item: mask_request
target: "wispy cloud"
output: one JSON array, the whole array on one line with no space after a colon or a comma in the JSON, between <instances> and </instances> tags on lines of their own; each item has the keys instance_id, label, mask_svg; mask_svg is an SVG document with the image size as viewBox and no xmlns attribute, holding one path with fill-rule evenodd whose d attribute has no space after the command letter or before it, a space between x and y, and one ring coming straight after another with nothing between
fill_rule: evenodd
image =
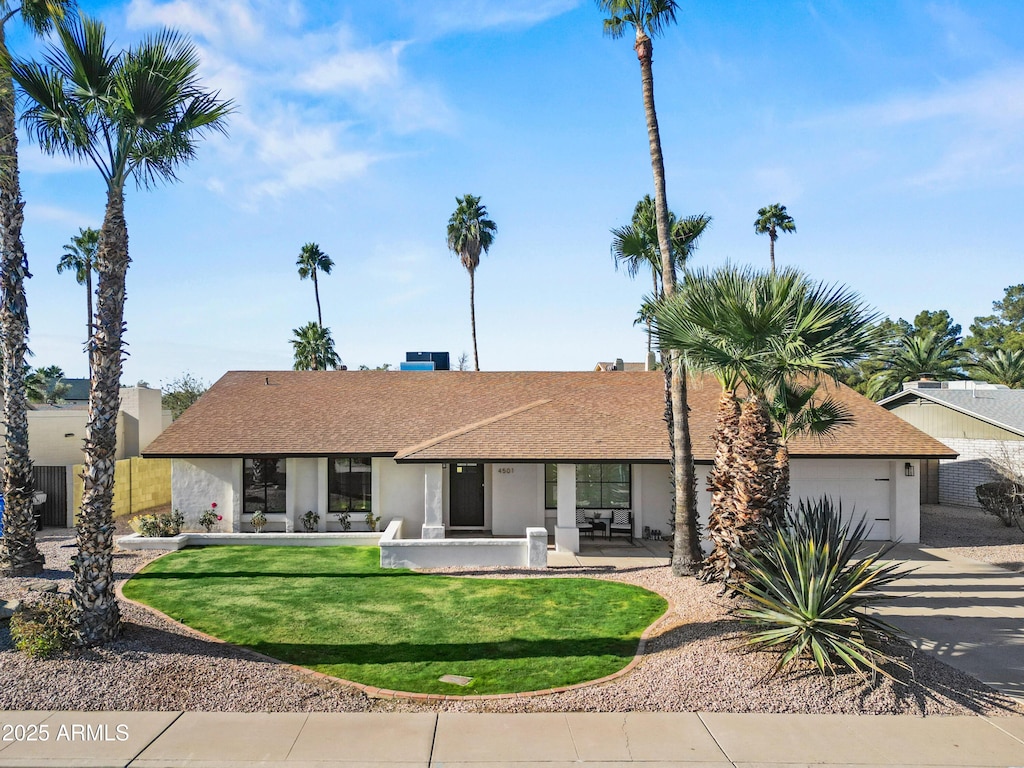
<instances>
[{"instance_id":1,"label":"wispy cloud","mask_svg":"<svg viewBox=\"0 0 1024 768\"><path fill-rule=\"evenodd\" d=\"M309 26L304 6L296 0L284 3L267 0L130 0L126 20L132 30L167 24L187 32L196 39L203 62L205 82L236 102L237 110L229 124L230 140L211 142L221 161L212 169L206 186L244 205L306 189L325 189L363 176L377 163L398 153L389 149L395 137L414 132L448 130L455 121L439 87L412 75L404 61L408 40L368 40L343 23L324 28Z\"/></svg>"},{"instance_id":2,"label":"wispy cloud","mask_svg":"<svg viewBox=\"0 0 1024 768\"><path fill-rule=\"evenodd\" d=\"M472 31L503 27L530 27L572 10L579 6L583 0L450 0L442 4L425 4L416 0L416 5L424 9L422 25L436 34L460 31Z\"/></svg>"}]
</instances>

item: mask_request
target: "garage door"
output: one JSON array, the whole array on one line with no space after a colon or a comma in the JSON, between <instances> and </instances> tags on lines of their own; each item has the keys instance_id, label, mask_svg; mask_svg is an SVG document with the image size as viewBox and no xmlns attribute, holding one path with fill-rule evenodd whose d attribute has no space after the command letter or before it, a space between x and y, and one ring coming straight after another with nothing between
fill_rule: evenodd
<instances>
[{"instance_id":1,"label":"garage door","mask_svg":"<svg viewBox=\"0 0 1024 768\"><path fill-rule=\"evenodd\" d=\"M890 540L891 484L889 462L876 460L808 460L794 459L791 463L791 499L794 505L801 499L828 496L835 502L841 502L844 521L865 517L869 527L867 538L873 540Z\"/></svg>"}]
</instances>

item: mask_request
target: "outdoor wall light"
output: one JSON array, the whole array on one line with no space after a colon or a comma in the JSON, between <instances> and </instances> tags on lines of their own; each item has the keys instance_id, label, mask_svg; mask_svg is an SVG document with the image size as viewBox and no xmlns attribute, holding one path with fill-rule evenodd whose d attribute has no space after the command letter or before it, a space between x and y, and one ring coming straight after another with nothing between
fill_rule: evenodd
<instances>
[{"instance_id":1,"label":"outdoor wall light","mask_svg":"<svg viewBox=\"0 0 1024 768\"><path fill-rule=\"evenodd\" d=\"M74 437L74 433L65 433L64 436L66 438L70 438Z\"/></svg>"},{"instance_id":2,"label":"outdoor wall light","mask_svg":"<svg viewBox=\"0 0 1024 768\"><path fill-rule=\"evenodd\" d=\"M905 476L909 477L913 477L915 473L913 464L909 462L905 462Z\"/></svg>"}]
</instances>

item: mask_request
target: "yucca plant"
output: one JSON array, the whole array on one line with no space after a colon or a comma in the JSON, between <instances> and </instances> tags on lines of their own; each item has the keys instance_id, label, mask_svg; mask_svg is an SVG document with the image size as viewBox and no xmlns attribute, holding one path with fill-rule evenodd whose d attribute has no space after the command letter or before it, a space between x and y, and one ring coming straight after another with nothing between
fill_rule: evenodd
<instances>
[{"instance_id":1,"label":"yucca plant","mask_svg":"<svg viewBox=\"0 0 1024 768\"><path fill-rule=\"evenodd\" d=\"M803 655L810 657L822 674L836 674L837 663L859 673L871 670L892 677L881 665L888 662L906 666L881 650L884 639L900 635L894 627L864 611L873 604L890 598L879 590L910 572L898 570L900 564L882 562L892 544L858 558L868 530L863 516L855 525L842 521L841 506L826 497L816 500L802 500L759 537L756 548L738 553L739 566L748 578L733 589L755 602L756 607L740 609L736 612L753 630L745 643L755 648L779 650L780 654L775 673Z\"/></svg>"}]
</instances>

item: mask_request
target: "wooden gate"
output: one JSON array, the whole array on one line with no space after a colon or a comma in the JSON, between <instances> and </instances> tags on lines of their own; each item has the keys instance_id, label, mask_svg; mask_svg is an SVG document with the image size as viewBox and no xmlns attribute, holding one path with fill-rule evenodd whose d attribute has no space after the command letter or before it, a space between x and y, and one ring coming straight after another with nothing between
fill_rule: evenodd
<instances>
[{"instance_id":1,"label":"wooden gate","mask_svg":"<svg viewBox=\"0 0 1024 768\"><path fill-rule=\"evenodd\" d=\"M34 466L33 471L35 490L46 494L46 502L35 511L42 513L42 525L47 526L67 527L67 485L66 480L67 466Z\"/></svg>"}]
</instances>

